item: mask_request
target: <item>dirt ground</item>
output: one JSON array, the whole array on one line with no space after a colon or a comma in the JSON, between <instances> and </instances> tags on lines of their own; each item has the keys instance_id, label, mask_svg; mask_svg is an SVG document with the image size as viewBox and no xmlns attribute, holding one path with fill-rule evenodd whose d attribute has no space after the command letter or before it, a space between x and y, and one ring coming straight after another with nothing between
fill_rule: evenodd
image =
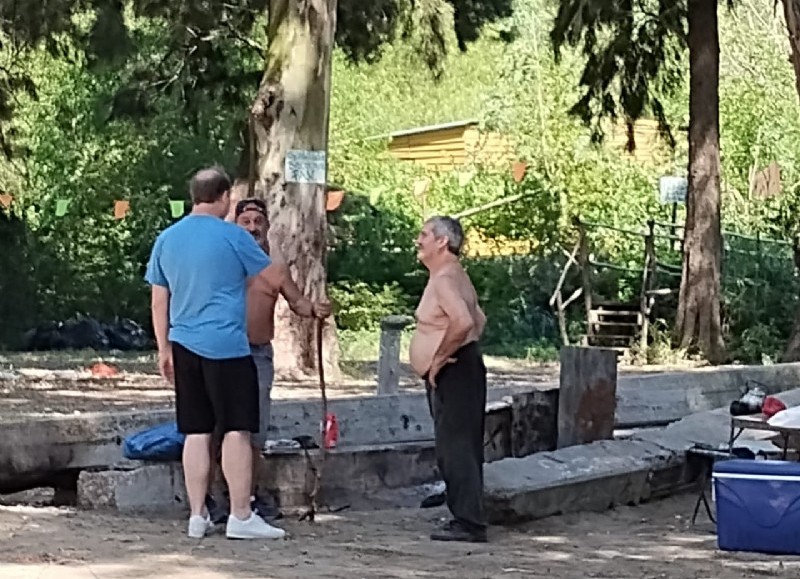
<instances>
[{"instance_id":1,"label":"dirt ground","mask_svg":"<svg viewBox=\"0 0 800 579\"><path fill-rule=\"evenodd\" d=\"M185 538L182 517L117 516L112 514L25 506L0 507L0 576L4 579L116 579L327 578L334 579L381 578L542 578L732 579L766 576L792 578L800 577L800 558L718 552L712 525L702 520L693 528L688 522L695 497L684 495L635 507L624 507L603 513L586 513L553 517L513 528L491 527L489 544L481 545L432 543L427 537L430 528L446 515L444 509L359 512L324 515L314 524L285 521L290 536L285 541L264 543L227 541L223 535L212 535L201 541Z\"/></svg>"},{"instance_id":2,"label":"dirt ground","mask_svg":"<svg viewBox=\"0 0 800 579\"><path fill-rule=\"evenodd\" d=\"M124 354L104 357L92 352L51 352L53 353L0 354L0 416L39 416L72 414L109 410L136 410L172 407L174 392L157 374L154 354ZM558 365L486 356L489 386L535 386L558 381ZM329 385L328 396L336 397L370 395L376 392L377 363L348 361L342 364L347 373L340 380ZM273 389L273 399L318 399L318 383L314 380L289 382L278 379ZM619 366L620 375L685 370L690 366ZM400 386L403 391L422 389L422 383L414 377L408 364L403 364ZM106 377L94 376L90 368L100 361L120 371L117 375Z\"/></svg>"}]
</instances>

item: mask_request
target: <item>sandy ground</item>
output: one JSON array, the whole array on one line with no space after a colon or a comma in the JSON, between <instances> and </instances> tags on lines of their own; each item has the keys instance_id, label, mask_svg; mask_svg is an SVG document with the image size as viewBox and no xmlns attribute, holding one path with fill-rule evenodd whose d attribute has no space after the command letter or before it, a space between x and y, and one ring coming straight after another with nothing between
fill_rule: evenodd
<instances>
[{"instance_id":1,"label":"sandy ground","mask_svg":"<svg viewBox=\"0 0 800 579\"><path fill-rule=\"evenodd\" d=\"M38 354L0 354L0 416L35 416L69 414L109 410L126 410L173 407L174 391L156 373L155 355L150 354L124 354L116 356L101 356L92 352L54 352ZM541 364L527 361L486 356L489 386L535 386L558 382L558 364ZM350 362L342 364L348 372L339 381L329 384L328 393L330 397L374 395L376 387L377 364L373 362ZM273 399L317 399L319 395L318 384L315 380L292 382L277 380L273 392ZM620 375L685 370L688 365L675 366L619 366ZM402 391L422 390L422 383L415 378L408 364L404 364L400 385ZM118 369L119 374L111 377L96 377L89 369L98 361Z\"/></svg>"},{"instance_id":2,"label":"sandy ground","mask_svg":"<svg viewBox=\"0 0 800 579\"><path fill-rule=\"evenodd\" d=\"M287 541L264 543L232 542L217 534L200 541L184 537L184 519L125 516L52 508L0 507L0 576L4 579L115 579L321 578L341 579L374 578L547 578L729 579L751 577L783 577L796 579L800 574L800 558L719 552L711 523L700 521L694 528L687 523L695 497L684 495L653 503L606 512L559 516L512 528L491 527L489 545L432 543L426 533L445 513L443 509L357 512L323 516L315 525L290 521L283 525L291 532Z\"/></svg>"}]
</instances>

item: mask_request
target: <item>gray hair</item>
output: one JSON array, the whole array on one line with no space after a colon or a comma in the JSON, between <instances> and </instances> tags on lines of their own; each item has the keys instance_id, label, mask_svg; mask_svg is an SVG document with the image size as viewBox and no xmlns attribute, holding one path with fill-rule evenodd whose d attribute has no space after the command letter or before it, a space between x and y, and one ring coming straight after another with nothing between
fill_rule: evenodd
<instances>
[{"instance_id":1,"label":"gray hair","mask_svg":"<svg viewBox=\"0 0 800 579\"><path fill-rule=\"evenodd\" d=\"M447 247L449 252L456 256L460 256L464 241L464 234L463 229L459 221L455 218L447 216L434 216L427 220L425 224L430 224L434 235L437 238L446 237L448 241Z\"/></svg>"}]
</instances>

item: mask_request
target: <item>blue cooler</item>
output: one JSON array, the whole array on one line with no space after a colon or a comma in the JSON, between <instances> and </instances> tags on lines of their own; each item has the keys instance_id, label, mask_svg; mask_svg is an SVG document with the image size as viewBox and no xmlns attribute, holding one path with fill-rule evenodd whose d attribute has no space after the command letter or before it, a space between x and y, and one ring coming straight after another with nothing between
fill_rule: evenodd
<instances>
[{"instance_id":1,"label":"blue cooler","mask_svg":"<svg viewBox=\"0 0 800 579\"><path fill-rule=\"evenodd\" d=\"M715 463L713 471L713 481L717 514L718 548L728 551L744 551L781 554L800 554L800 463L768 460L734 460Z\"/></svg>"}]
</instances>

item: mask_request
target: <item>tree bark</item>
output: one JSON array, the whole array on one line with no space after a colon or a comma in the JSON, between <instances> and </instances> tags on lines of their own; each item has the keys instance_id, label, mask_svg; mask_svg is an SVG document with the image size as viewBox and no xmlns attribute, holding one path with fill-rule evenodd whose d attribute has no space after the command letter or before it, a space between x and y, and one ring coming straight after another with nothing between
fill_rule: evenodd
<instances>
[{"instance_id":1,"label":"tree bark","mask_svg":"<svg viewBox=\"0 0 800 579\"><path fill-rule=\"evenodd\" d=\"M791 55L790 59L795 73L795 83L798 94L800 97L800 0L783 0L784 13L791 51Z\"/></svg>"},{"instance_id":2,"label":"tree bark","mask_svg":"<svg viewBox=\"0 0 800 579\"><path fill-rule=\"evenodd\" d=\"M784 13L791 50L791 61L795 75L795 84L798 95L800 98L800 0L783 0ZM800 308L796 313L791 335L788 343L781 359L782 362L791 362L800 361ZM794 243L794 256L795 266L800 272L800 248L796 237Z\"/></svg>"},{"instance_id":3,"label":"tree bark","mask_svg":"<svg viewBox=\"0 0 800 579\"><path fill-rule=\"evenodd\" d=\"M790 338L785 350L781 358L781 362L795 362L800 361L800 308L796 313ZM800 239L795 237L793 243L793 259L796 270L800 273Z\"/></svg>"},{"instance_id":4,"label":"tree bark","mask_svg":"<svg viewBox=\"0 0 800 579\"><path fill-rule=\"evenodd\" d=\"M327 151L331 72L331 55L336 25L337 0L270 0L268 31L269 44L265 73L252 109L257 155L258 192L264 196L269 206L272 237L281 241L281 248L295 281L306 296L314 301L326 295L326 273L325 264L327 229L325 202L326 183L287 183L284 169L287 152L291 150ZM275 364L277 373L284 378L305 378L316 370L314 322L294 315L281 297L276 312ZM325 373L334 378L338 376L338 347L333 320L325 326Z\"/></svg>"},{"instance_id":5,"label":"tree bark","mask_svg":"<svg viewBox=\"0 0 800 579\"><path fill-rule=\"evenodd\" d=\"M721 328L721 269L722 255L720 181L719 106L719 45L717 7L717 0L688 0L688 38L690 65L689 174L682 275L676 324L681 346L688 350L699 349L711 363L723 362L726 355Z\"/></svg>"}]
</instances>

